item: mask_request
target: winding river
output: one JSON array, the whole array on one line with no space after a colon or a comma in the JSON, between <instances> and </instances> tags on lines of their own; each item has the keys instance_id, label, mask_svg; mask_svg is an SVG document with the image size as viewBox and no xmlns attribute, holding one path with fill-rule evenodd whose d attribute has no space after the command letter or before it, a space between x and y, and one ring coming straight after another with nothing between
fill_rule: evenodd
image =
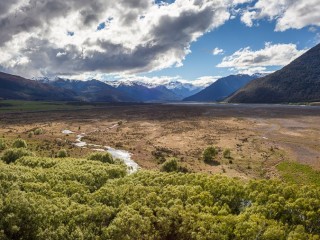
<instances>
[{"instance_id":1,"label":"winding river","mask_svg":"<svg viewBox=\"0 0 320 240\"><path fill-rule=\"evenodd\" d=\"M89 144L84 141L82 141L82 139L85 135L85 133L81 133L76 136L76 140L74 144L74 145L78 147L85 148L90 147L92 150L97 151L103 152L105 151L111 154L113 158L122 160L126 165L128 169L128 173L131 174L137 172L140 168L138 164L134 161L131 159L131 155L128 151L116 149L112 148L113 147L99 145L93 144ZM62 133L67 134L75 133L69 130L63 130Z\"/></svg>"}]
</instances>

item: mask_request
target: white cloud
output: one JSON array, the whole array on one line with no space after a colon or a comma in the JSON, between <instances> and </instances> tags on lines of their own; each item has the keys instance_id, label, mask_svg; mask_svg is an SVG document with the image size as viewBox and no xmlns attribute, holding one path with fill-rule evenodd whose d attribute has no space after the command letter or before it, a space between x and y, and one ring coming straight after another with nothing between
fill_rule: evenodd
<instances>
[{"instance_id":1,"label":"white cloud","mask_svg":"<svg viewBox=\"0 0 320 240\"><path fill-rule=\"evenodd\" d=\"M90 1L84 0L50 0L46 1L28 0L10 0L0 4L0 51L5 57L0 59L0 66L19 73L19 68L12 69L8 62L14 62L22 55L30 60L20 72L25 76L55 74L61 73L66 74L75 74L84 72L121 73L137 73L153 71L173 66L181 66L186 56L190 52L190 44L195 41L205 33L224 24L230 17L229 8L234 5L232 0L223 1L201 0L177 0L173 3L159 5L149 0L122 0L116 1L94 0Z\"/></svg>"},{"instance_id":2,"label":"white cloud","mask_svg":"<svg viewBox=\"0 0 320 240\"><path fill-rule=\"evenodd\" d=\"M57 57L59 57L67 55L67 53L65 52L58 52L56 56Z\"/></svg>"},{"instance_id":3,"label":"white cloud","mask_svg":"<svg viewBox=\"0 0 320 240\"><path fill-rule=\"evenodd\" d=\"M278 1L270 0L258 0L253 6L249 6L247 10L243 11L241 19L246 25L250 27L253 26L253 21L265 18L276 21L275 31L284 31L290 29L300 29L304 27L312 25L316 26L320 26L320 4L319 0L276 0Z\"/></svg>"},{"instance_id":4,"label":"white cloud","mask_svg":"<svg viewBox=\"0 0 320 240\"><path fill-rule=\"evenodd\" d=\"M242 68L235 68L234 70L239 74L245 74L252 75L257 73L264 74L269 74L275 71L270 71L265 67L244 67Z\"/></svg>"},{"instance_id":5,"label":"white cloud","mask_svg":"<svg viewBox=\"0 0 320 240\"><path fill-rule=\"evenodd\" d=\"M256 14L256 12L254 11L246 11L242 14L241 19L241 20L244 24L245 23L246 26L251 27L253 26L253 19Z\"/></svg>"},{"instance_id":6,"label":"white cloud","mask_svg":"<svg viewBox=\"0 0 320 240\"><path fill-rule=\"evenodd\" d=\"M222 55L224 52L224 50L217 47L215 49L214 47L212 54L215 55Z\"/></svg>"},{"instance_id":7,"label":"white cloud","mask_svg":"<svg viewBox=\"0 0 320 240\"><path fill-rule=\"evenodd\" d=\"M233 0L233 4L235 5L247 3L254 1L252 0Z\"/></svg>"},{"instance_id":8,"label":"white cloud","mask_svg":"<svg viewBox=\"0 0 320 240\"><path fill-rule=\"evenodd\" d=\"M200 77L192 81L185 81L191 83L196 86L201 87L205 86L206 87L208 86L219 79L223 77L221 76L204 76Z\"/></svg>"},{"instance_id":9,"label":"white cloud","mask_svg":"<svg viewBox=\"0 0 320 240\"><path fill-rule=\"evenodd\" d=\"M224 68L235 68L240 70L244 70L249 69L260 67L280 66L284 66L288 64L295 59L307 51L305 50L298 50L296 44L278 44L266 43L264 48L259 50L254 51L249 47L244 48L240 49L234 53L230 56L227 56L223 58L222 62L217 65L217 67Z\"/></svg>"},{"instance_id":10,"label":"white cloud","mask_svg":"<svg viewBox=\"0 0 320 240\"><path fill-rule=\"evenodd\" d=\"M309 27L308 31L313 32L317 32L317 28L314 26L310 26L312 27Z\"/></svg>"}]
</instances>

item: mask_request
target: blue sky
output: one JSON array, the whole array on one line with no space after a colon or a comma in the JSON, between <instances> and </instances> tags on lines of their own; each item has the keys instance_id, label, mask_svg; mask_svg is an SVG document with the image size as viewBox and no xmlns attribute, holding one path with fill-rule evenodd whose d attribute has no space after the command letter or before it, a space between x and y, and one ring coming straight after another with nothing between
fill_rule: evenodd
<instances>
[{"instance_id":1,"label":"blue sky","mask_svg":"<svg viewBox=\"0 0 320 240\"><path fill-rule=\"evenodd\" d=\"M305 27L301 29L290 29L283 32L275 32L275 21L261 20L257 26L248 27L237 18L230 20L220 27L204 35L197 41L191 44L191 53L187 55L182 67L173 67L147 74L147 76L159 76L163 75L170 76L181 76L182 78L191 80L205 75L224 76L237 73L237 71L232 71L228 68L220 68L216 67L222 60L224 56L230 55L242 48L249 47L253 50L263 49L266 42L270 42L274 44L286 44L291 43L296 44L298 49L308 49L314 46L318 43L317 34L319 32L319 28L314 29L313 32L309 30L309 27ZM212 50L217 47L224 50L224 53L220 55L213 55ZM279 70L282 66L272 66L267 68L267 70L272 71Z\"/></svg>"}]
</instances>

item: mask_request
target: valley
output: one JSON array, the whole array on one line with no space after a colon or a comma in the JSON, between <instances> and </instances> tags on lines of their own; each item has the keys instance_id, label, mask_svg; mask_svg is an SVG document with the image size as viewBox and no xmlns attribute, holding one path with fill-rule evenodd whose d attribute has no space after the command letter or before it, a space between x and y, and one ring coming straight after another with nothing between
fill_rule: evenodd
<instances>
[{"instance_id":1,"label":"valley","mask_svg":"<svg viewBox=\"0 0 320 240\"><path fill-rule=\"evenodd\" d=\"M19 137L27 140L30 146L42 156L50 157L61 148L65 148L72 157L83 157L93 152L88 148L78 148L73 144L77 134L86 133L82 140L92 144L107 146L128 151L132 154L132 158L142 169L159 170L164 161L171 158L176 158L180 164L190 172L200 172L210 174L218 174L245 179L258 179L281 178L282 174L276 167L280 162L294 162L307 165L316 170L320 170L320 126L316 123L320 122L320 107L280 105L243 105L221 104L102 104L83 108L80 112L78 108L43 111L9 112L0 112L0 120L1 126L0 135L9 140ZM218 149L217 164L205 164L202 159L202 153L207 146L213 146ZM38 128L43 129L44 133L36 136L28 137L29 132ZM226 159L222 154L226 149L230 149L231 157ZM64 129L72 130L72 134L61 134Z\"/></svg>"},{"instance_id":2,"label":"valley","mask_svg":"<svg viewBox=\"0 0 320 240\"><path fill-rule=\"evenodd\" d=\"M206 0L128 0L118 1L34 0L0 0L0 240L320 240L320 0L299 1L241 0L220 1Z\"/></svg>"}]
</instances>

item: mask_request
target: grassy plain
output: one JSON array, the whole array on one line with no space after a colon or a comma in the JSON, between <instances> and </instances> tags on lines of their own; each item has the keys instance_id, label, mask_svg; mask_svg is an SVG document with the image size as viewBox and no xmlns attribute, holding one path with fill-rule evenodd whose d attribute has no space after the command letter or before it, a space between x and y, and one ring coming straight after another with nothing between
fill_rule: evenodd
<instances>
[{"instance_id":1,"label":"grassy plain","mask_svg":"<svg viewBox=\"0 0 320 240\"><path fill-rule=\"evenodd\" d=\"M320 130L320 107L314 107L267 105L256 105L160 104L103 104L63 103L0 101L0 135L10 144L15 138L20 137L27 140L30 148L41 156L49 157L53 156L61 149L66 149L71 157L84 157L93 151L88 148L78 148L73 145L77 134L86 133L84 140L90 143L109 146L119 149L123 149L132 153L132 158L144 169L158 170L166 159L173 157L177 158L180 164L191 172L201 172L211 174L218 174L245 179L280 178L289 181L296 176L291 167L283 167L285 162L289 161L308 166L314 171L320 170L320 146L319 142ZM215 146L219 151L216 159L220 164L206 164L202 159L202 151L209 146ZM28 134L38 128L44 129L44 134L30 136ZM227 149L231 149L231 158L225 158L222 153ZM74 134L61 134L65 129L72 130ZM298 181L304 181L309 182L308 178L298 178ZM13 104L8 107L4 105Z\"/></svg>"}]
</instances>

